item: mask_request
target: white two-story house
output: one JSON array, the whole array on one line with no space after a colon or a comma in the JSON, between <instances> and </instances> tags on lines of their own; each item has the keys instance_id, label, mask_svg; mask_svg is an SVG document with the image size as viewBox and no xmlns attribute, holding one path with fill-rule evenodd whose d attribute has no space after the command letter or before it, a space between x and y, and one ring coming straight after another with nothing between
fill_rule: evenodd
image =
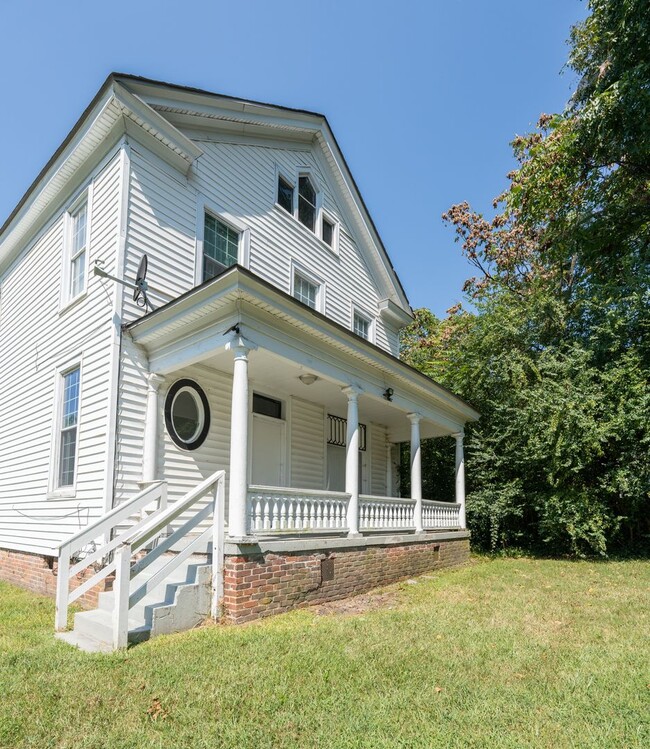
<instances>
[{"instance_id":1,"label":"white two-story house","mask_svg":"<svg viewBox=\"0 0 650 749\"><path fill-rule=\"evenodd\" d=\"M46 592L59 585L57 628L65 629L68 601L77 600L100 608L77 616L80 635L117 644L151 634L156 606L177 607L172 628L189 626L179 611L179 592L212 591L200 606L238 622L307 603L336 598L466 558L469 540L464 521L463 425L479 416L468 404L399 360L399 330L412 319L408 301L325 116L113 73L0 230L0 576ZM456 435L456 496L441 504L421 497L420 439ZM411 443L411 497L400 496L397 471L399 442ZM115 577L115 591L104 592Z\"/></svg>"}]
</instances>

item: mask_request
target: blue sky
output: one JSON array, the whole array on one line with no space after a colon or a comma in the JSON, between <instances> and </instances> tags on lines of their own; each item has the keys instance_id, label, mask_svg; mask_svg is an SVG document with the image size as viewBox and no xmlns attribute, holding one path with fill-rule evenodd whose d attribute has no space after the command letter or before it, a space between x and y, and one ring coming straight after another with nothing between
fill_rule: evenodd
<instances>
[{"instance_id":1,"label":"blue sky","mask_svg":"<svg viewBox=\"0 0 650 749\"><path fill-rule=\"evenodd\" d=\"M561 75L568 51L566 43L571 25L587 15L586 3L576 0L407 0L330 0L277 3L266 0L221 0L74 2L67 0L4 0L0 7L0 85L4 116L0 118L0 137L4 147L0 185L0 223L6 217L85 108L111 69L243 97L322 112L328 117L413 306L428 306L439 315L461 298L462 281L472 273L440 216L452 203L468 200L477 210L490 211L492 198L506 185L505 175L513 166L508 144L515 134L530 130L540 113L563 109L575 82L570 70Z\"/></svg>"}]
</instances>

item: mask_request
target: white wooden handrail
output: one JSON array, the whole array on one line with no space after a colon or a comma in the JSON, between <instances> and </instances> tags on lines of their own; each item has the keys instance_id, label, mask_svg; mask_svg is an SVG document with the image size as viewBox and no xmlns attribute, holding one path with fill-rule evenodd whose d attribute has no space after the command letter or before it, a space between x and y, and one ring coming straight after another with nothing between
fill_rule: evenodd
<instances>
[{"instance_id":1,"label":"white wooden handrail","mask_svg":"<svg viewBox=\"0 0 650 749\"><path fill-rule=\"evenodd\" d=\"M211 616L217 618L223 595L224 520L224 497L225 471L221 470L213 474L171 506L154 512L141 527L135 526L123 535L115 554L115 565L116 575L114 589L115 601L113 613L113 644L116 649L126 647L128 643L128 611L151 590L166 579L186 559L212 538L212 595ZM190 541L182 551L170 557L164 566L132 592L131 582L146 568L179 540L185 537L212 514L212 525ZM164 533L171 523L189 510L209 493L213 493L212 502L200 508L167 538L151 550L132 567L131 560L134 553L143 548Z\"/></svg>"},{"instance_id":2,"label":"white wooden handrail","mask_svg":"<svg viewBox=\"0 0 650 749\"><path fill-rule=\"evenodd\" d=\"M211 613L214 619L218 616L223 594L224 501L225 471L221 470L214 473L172 505L167 507L167 487L165 481L154 482L130 500L111 511L94 523L71 536L60 545L57 587L56 629L66 629L69 604L115 571L113 625L113 643L116 648L126 647L128 640L128 612L146 593L165 579L192 553L212 540L212 598ZM170 557L169 561L135 591L131 592L131 581L152 563L211 515L212 526L190 540L181 552ZM114 536L71 567L70 560L72 553L101 535L110 536ZM70 593L69 582L73 576L101 559L103 567ZM212 495L209 503L199 508L164 540L157 541L174 522L208 494ZM156 501L158 508L119 533L117 528L137 512L143 510ZM132 554L145 549L147 553L132 566ZM111 561L106 561L112 551L115 555Z\"/></svg>"},{"instance_id":3,"label":"white wooden handrail","mask_svg":"<svg viewBox=\"0 0 650 749\"><path fill-rule=\"evenodd\" d=\"M167 488L164 482L158 481L150 484L132 498L114 508L96 521L85 527L68 538L59 545L57 580L55 625L57 630L64 630L67 626L68 607L71 603L100 582L114 570L114 564L106 565L70 594L69 589L70 579L94 563L101 560L117 547L119 541L110 538L116 528L138 512L143 512L156 501L159 512L167 507ZM72 555L81 550L83 546L98 539L101 535L109 541L97 548L71 567L70 562Z\"/></svg>"}]
</instances>

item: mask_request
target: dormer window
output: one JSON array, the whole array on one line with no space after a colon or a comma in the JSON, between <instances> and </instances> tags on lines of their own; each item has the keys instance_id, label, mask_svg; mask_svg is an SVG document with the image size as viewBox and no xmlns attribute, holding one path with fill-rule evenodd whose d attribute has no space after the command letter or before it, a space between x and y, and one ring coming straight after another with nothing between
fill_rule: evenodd
<instances>
[{"instance_id":1,"label":"dormer window","mask_svg":"<svg viewBox=\"0 0 650 749\"><path fill-rule=\"evenodd\" d=\"M300 175L299 180L298 203L298 220L313 232L315 232L316 222L316 191L309 176L307 175Z\"/></svg>"},{"instance_id":2,"label":"dormer window","mask_svg":"<svg viewBox=\"0 0 650 749\"><path fill-rule=\"evenodd\" d=\"M205 216L203 243L203 281L213 278L238 262L238 253L240 236L238 232L206 211Z\"/></svg>"}]
</instances>

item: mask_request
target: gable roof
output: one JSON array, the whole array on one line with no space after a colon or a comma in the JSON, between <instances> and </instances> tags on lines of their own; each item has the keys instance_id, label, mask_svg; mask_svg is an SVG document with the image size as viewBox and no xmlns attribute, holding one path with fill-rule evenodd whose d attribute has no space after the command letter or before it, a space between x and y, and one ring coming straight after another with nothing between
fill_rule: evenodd
<instances>
[{"instance_id":1,"label":"gable roof","mask_svg":"<svg viewBox=\"0 0 650 749\"><path fill-rule=\"evenodd\" d=\"M244 132L270 128L298 133L309 133L319 144L339 183L342 193L348 197L348 207L354 216L357 232L364 238L374 265L373 271L380 276L389 298L408 314L412 312L408 299L373 220L325 115L315 112L245 99L129 74L113 72L108 77L61 145L50 159L0 228L0 266L32 228L39 228L39 220L56 195L60 195L73 172L75 152L85 143L87 156L92 147L98 148L98 140L111 134L114 143L124 131L143 138L143 133L159 147L163 146L180 165L189 169L193 160L200 156L202 150L170 122L174 116L187 115L210 118L215 122L238 127Z\"/></svg>"}]
</instances>

